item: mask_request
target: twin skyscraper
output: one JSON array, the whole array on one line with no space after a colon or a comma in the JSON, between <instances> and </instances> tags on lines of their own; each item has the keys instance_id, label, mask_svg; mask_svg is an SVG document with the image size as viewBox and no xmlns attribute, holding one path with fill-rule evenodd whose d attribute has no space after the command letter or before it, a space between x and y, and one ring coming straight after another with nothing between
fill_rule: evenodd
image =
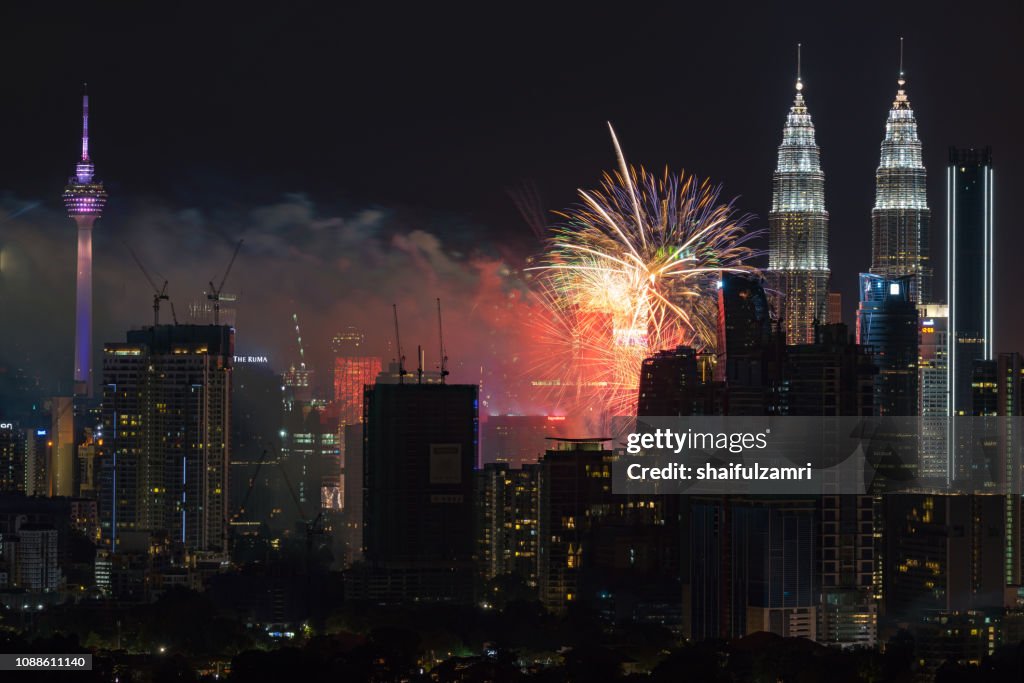
<instances>
[{"instance_id":1,"label":"twin skyscraper","mask_svg":"<svg viewBox=\"0 0 1024 683\"><path fill-rule=\"evenodd\" d=\"M788 344L814 343L814 324L827 322L829 280L828 245L829 215L825 205L824 180L814 127L804 99L798 45L798 69L795 100L787 117L773 180L772 208L769 217L769 260L767 274L770 285L780 294L780 314ZM901 58L897 92L888 116L876 178L876 202L871 214L872 252L870 272L888 280L909 277L912 299L919 304L931 302L931 267L929 259L929 227L930 215L926 195L926 175L916 121L907 96Z\"/></svg>"}]
</instances>

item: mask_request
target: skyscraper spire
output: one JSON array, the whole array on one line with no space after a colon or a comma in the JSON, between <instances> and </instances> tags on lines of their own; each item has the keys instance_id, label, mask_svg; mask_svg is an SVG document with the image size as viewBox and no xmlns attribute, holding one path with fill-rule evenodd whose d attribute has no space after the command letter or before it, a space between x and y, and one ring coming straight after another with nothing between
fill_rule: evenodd
<instances>
[{"instance_id":1,"label":"skyscraper spire","mask_svg":"<svg viewBox=\"0 0 1024 683\"><path fill-rule=\"evenodd\" d=\"M770 285L779 293L778 308L789 344L812 343L814 339L814 323L826 321L829 272L828 261L828 217L824 197L824 177L820 165L820 152L815 140L815 131L802 94L802 46L798 43L796 94L785 123L782 142L778 149L777 167L774 173L772 207L769 216L769 261L767 274Z\"/></svg>"},{"instance_id":2,"label":"skyscraper spire","mask_svg":"<svg viewBox=\"0 0 1024 683\"><path fill-rule=\"evenodd\" d=\"M78 230L78 257L77 264L74 375L75 393L92 396L93 387L92 354L92 231L95 221L100 217L107 198L103 184L94 180L94 166L88 153L88 95L83 93L82 144L81 158L76 165L75 175L70 178L63 194L64 203L69 217L76 222Z\"/></svg>"},{"instance_id":3,"label":"skyscraper spire","mask_svg":"<svg viewBox=\"0 0 1024 683\"><path fill-rule=\"evenodd\" d=\"M901 35L900 40L900 52L899 73L898 84L901 88L905 85L905 81L903 63L903 55L904 39Z\"/></svg>"},{"instance_id":4,"label":"skyscraper spire","mask_svg":"<svg viewBox=\"0 0 1024 683\"><path fill-rule=\"evenodd\" d=\"M801 50L802 44L798 42L797 49L797 78L795 88L797 91L801 91L803 87L801 75Z\"/></svg>"},{"instance_id":5,"label":"skyscraper spire","mask_svg":"<svg viewBox=\"0 0 1024 683\"><path fill-rule=\"evenodd\" d=\"M876 202L872 214L872 255L871 272L890 280L912 274L912 299L919 303L931 303L931 274L929 240L930 211L926 195L926 171L922 161L922 145L918 137L916 120L905 89L906 81L903 66L903 41L901 37L900 66L897 92L887 119L884 138L881 145L880 164L876 172Z\"/></svg>"}]
</instances>

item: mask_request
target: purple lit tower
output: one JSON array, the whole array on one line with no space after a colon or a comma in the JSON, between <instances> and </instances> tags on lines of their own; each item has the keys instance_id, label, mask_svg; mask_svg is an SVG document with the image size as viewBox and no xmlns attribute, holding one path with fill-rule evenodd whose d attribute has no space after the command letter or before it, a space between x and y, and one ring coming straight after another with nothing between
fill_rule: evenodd
<instances>
[{"instance_id":1,"label":"purple lit tower","mask_svg":"<svg viewBox=\"0 0 1024 683\"><path fill-rule=\"evenodd\" d=\"M64 203L69 217L77 223L78 233L74 381L75 394L93 396L92 346L92 231L95 222L101 215L107 196L102 184L94 180L94 165L89 157L88 138L88 94L83 94L83 123L81 160L76 165L75 175L70 178L63 194Z\"/></svg>"}]
</instances>

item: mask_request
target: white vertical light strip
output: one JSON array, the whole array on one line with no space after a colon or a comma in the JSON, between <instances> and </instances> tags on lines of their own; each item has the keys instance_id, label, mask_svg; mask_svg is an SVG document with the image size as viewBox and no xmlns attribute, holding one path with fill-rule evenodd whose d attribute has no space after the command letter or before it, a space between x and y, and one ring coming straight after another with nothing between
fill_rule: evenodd
<instances>
[{"instance_id":1,"label":"white vertical light strip","mask_svg":"<svg viewBox=\"0 0 1024 683\"><path fill-rule=\"evenodd\" d=\"M983 240L983 267L982 271L983 281L983 332L984 336L983 351L985 361L991 359L990 349L991 341L989 333L990 325L990 314L989 265L990 261L989 222L989 175L987 166L982 165L981 170L983 181L983 214L982 218Z\"/></svg>"},{"instance_id":2,"label":"white vertical light strip","mask_svg":"<svg viewBox=\"0 0 1024 683\"><path fill-rule=\"evenodd\" d=\"M955 416L955 375L957 340L956 325L955 282L955 196L956 171L955 159L951 159L947 171L947 275L947 388L947 416ZM947 486L956 478L954 442L956 438L954 419L950 419L947 428L946 461L946 474Z\"/></svg>"},{"instance_id":3,"label":"white vertical light strip","mask_svg":"<svg viewBox=\"0 0 1024 683\"><path fill-rule=\"evenodd\" d=\"M955 281L955 169L952 161L947 171L947 301L949 308L947 353L948 357L947 368L948 366L947 380L949 395L949 415L955 415L955 396L954 385L957 336L956 326Z\"/></svg>"},{"instance_id":4,"label":"white vertical light strip","mask_svg":"<svg viewBox=\"0 0 1024 683\"><path fill-rule=\"evenodd\" d=\"M988 359L994 358L994 257L995 250L994 245L994 170L990 164L987 169L988 177L988 186L987 201L988 205L987 230L989 250L986 259L987 277L989 284L988 290L989 294L986 304L989 323L987 334L988 350Z\"/></svg>"}]
</instances>

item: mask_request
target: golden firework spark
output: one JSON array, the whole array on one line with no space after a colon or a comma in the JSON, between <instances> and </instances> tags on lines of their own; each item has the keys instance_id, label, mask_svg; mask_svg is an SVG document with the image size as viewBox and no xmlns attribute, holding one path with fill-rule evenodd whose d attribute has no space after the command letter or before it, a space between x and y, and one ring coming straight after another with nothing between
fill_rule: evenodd
<instances>
[{"instance_id":1,"label":"golden firework spark","mask_svg":"<svg viewBox=\"0 0 1024 683\"><path fill-rule=\"evenodd\" d=\"M579 190L580 203L558 214L563 220L555 226L539 265L528 269L536 272L534 293L544 313L536 316L537 344L551 350L533 371L546 374L548 384L557 388L560 402L568 398L598 400L610 414L628 414L634 411L642 360L661 349L687 344L701 350L714 350L717 325L717 290L723 272L758 272L748 261L759 254L748 243L757 234L746 229L751 216L737 214L733 201L720 203L721 187L686 173L654 175L643 169L629 166L610 124L619 170L605 174L598 190Z\"/></svg>"}]
</instances>

